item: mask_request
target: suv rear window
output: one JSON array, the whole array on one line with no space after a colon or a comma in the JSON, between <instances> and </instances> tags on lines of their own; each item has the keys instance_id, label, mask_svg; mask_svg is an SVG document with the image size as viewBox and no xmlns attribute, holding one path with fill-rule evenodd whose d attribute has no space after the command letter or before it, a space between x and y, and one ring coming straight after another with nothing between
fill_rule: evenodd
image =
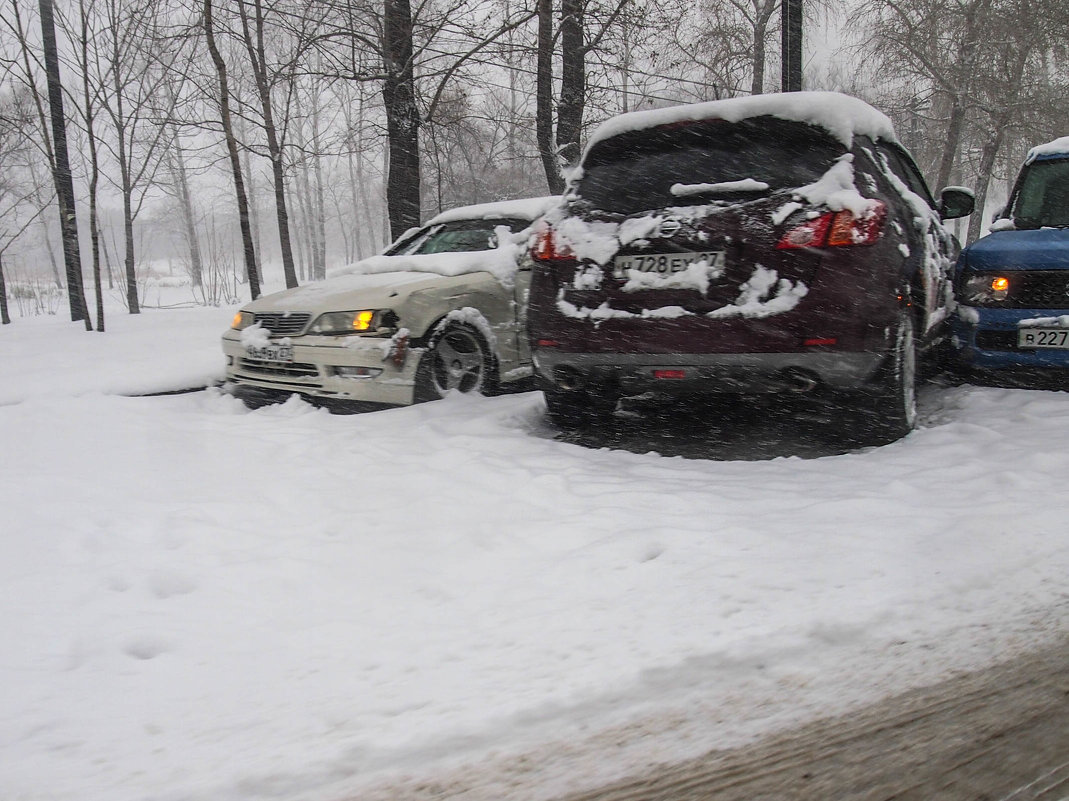
<instances>
[{"instance_id":1,"label":"suv rear window","mask_svg":"<svg viewBox=\"0 0 1069 801\"><path fill-rule=\"evenodd\" d=\"M681 123L624 133L599 143L586 156L577 195L595 209L626 214L668 207L707 204L712 200L729 200L744 196L753 197L758 190L671 193L672 185L722 184L750 179L768 185L767 191L795 188L816 182L846 150L843 145L824 130L809 125L768 117L758 117L736 122L715 120Z\"/></svg>"},{"instance_id":2,"label":"suv rear window","mask_svg":"<svg viewBox=\"0 0 1069 801\"><path fill-rule=\"evenodd\" d=\"M1014 203L1013 214L1016 228L1063 227L1069 226L1069 158L1063 159L1039 160L1027 166L1022 175Z\"/></svg>"}]
</instances>

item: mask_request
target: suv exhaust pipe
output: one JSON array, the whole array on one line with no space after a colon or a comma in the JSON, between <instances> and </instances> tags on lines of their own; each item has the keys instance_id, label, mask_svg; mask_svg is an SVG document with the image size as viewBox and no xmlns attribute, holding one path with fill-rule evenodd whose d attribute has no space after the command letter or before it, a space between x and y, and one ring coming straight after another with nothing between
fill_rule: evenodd
<instances>
[{"instance_id":1,"label":"suv exhaust pipe","mask_svg":"<svg viewBox=\"0 0 1069 801\"><path fill-rule=\"evenodd\" d=\"M573 367L565 366L557 368L554 373L554 381L558 387L567 391L572 391L581 389L586 383L586 378L580 371Z\"/></svg>"},{"instance_id":2,"label":"suv exhaust pipe","mask_svg":"<svg viewBox=\"0 0 1069 801\"><path fill-rule=\"evenodd\" d=\"M782 376L788 391L797 394L803 394L813 391L819 384L819 380L815 375L805 370L791 367L783 371Z\"/></svg>"}]
</instances>

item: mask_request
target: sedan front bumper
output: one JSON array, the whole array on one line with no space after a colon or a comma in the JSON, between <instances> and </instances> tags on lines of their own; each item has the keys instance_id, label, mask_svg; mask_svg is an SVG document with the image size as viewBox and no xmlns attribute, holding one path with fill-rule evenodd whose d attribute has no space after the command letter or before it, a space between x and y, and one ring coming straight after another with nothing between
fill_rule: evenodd
<instances>
[{"instance_id":1,"label":"sedan front bumper","mask_svg":"<svg viewBox=\"0 0 1069 801\"><path fill-rule=\"evenodd\" d=\"M278 362L251 359L237 332L233 331L223 336L222 345L226 360L226 379L238 389L262 390L262 394L279 393L295 393L314 399L327 399L395 405L407 405L413 402L416 369L423 349L407 350L397 359L391 349L391 340L377 337L296 337L291 339L293 351L292 361Z\"/></svg>"}]
</instances>

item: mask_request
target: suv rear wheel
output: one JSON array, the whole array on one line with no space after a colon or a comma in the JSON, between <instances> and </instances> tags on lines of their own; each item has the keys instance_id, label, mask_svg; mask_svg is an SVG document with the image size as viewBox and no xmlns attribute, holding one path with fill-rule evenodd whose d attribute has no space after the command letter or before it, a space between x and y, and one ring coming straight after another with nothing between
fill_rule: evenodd
<instances>
[{"instance_id":1,"label":"suv rear wheel","mask_svg":"<svg viewBox=\"0 0 1069 801\"><path fill-rule=\"evenodd\" d=\"M918 358L913 315L907 310L901 310L898 316L893 347L874 387L872 409L865 415L869 421L869 434L880 442L891 442L904 436L914 429L917 421L916 390L918 379Z\"/></svg>"}]
</instances>

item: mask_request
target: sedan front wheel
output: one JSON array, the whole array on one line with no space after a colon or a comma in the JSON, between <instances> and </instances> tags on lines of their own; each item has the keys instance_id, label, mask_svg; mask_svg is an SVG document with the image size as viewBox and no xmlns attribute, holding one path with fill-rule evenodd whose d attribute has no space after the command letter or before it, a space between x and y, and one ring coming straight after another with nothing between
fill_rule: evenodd
<instances>
[{"instance_id":1,"label":"sedan front wheel","mask_svg":"<svg viewBox=\"0 0 1069 801\"><path fill-rule=\"evenodd\" d=\"M464 393L487 391L490 386L491 356L481 337L473 328L462 324L452 324L433 337L427 350L422 357L416 374L415 398L416 402L439 399L453 391Z\"/></svg>"}]
</instances>

